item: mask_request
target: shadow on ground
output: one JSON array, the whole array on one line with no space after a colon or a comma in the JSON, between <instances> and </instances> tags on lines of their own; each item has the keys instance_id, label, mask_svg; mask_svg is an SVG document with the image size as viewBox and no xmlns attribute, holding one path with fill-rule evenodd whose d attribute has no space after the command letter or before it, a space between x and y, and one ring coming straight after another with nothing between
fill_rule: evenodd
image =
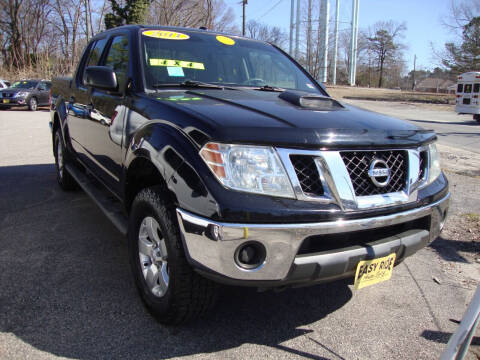
<instances>
[{"instance_id":1,"label":"shadow on ground","mask_svg":"<svg viewBox=\"0 0 480 360\"><path fill-rule=\"evenodd\" d=\"M428 330L426 330L422 332L421 336L426 339L431 341L435 341L435 342L447 344L452 334L447 332ZM480 346L480 337L473 336L470 346Z\"/></svg>"},{"instance_id":2,"label":"shadow on ground","mask_svg":"<svg viewBox=\"0 0 480 360\"><path fill-rule=\"evenodd\" d=\"M429 245L432 248L446 261L458 262L465 263L470 263L467 259L458 252L460 251L465 252L476 253L480 253L480 243L471 241L464 241L445 239L442 234L434 241Z\"/></svg>"},{"instance_id":3,"label":"shadow on ground","mask_svg":"<svg viewBox=\"0 0 480 360\"><path fill-rule=\"evenodd\" d=\"M206 318L180 328L166 328L157 323L145 310L135 290L128 266L127 249L118 232L82 192L64 193L57 188L53 164L0 167L0 289L0 332L9 333L39 350L59 356L82 359L114 358L157 359L234 349L244 344L259 344L280 349L294 355L318 359L316 355L286 346L281 343L310 332L302 327L317 321L345 305L353 295L345 282L300 289L293 289L278 293L258 293L253 289L224 288L216 309ZM333 353L318 341L317 345Z\"/></svg>"}]
</instances>

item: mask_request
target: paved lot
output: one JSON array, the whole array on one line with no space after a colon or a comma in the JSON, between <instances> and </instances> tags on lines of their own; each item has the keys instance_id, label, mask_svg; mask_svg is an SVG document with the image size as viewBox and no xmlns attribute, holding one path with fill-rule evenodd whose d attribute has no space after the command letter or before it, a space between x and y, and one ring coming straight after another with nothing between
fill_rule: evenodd
<instances>
[{"instance_id":1,"label":"paved lot","mask_svg":"<svg viewBox=\"0 0 480 360\"><path fill-rule=\"evenodd\" d=\"M358 291L345 282L274 293L258 293L253 290L224 288L219 304L210 317L181 328L167 329L155 322L145 310L135 291L129 272L126 248L118 232L82 192L64 193L56 185L47 112L0 111L0 359L50 359L59 358L90 359L161 359L179 357L217 359L309 358L314 359L435 359L439 357L451 332L458 326L450 320L460 320L479 279L479 264L472 263L462 256L463 248L452 242L449 253L440 252L435 244L450 242L449 238L441 238L397 267L390 281ZM478 179L452 174L450 180L455 191L451 213L480 212L480 184ZM480 341L477 331L474 349L478 352ZM468 359L477 359L471 352Z\"/></svg>"}]
</instances>

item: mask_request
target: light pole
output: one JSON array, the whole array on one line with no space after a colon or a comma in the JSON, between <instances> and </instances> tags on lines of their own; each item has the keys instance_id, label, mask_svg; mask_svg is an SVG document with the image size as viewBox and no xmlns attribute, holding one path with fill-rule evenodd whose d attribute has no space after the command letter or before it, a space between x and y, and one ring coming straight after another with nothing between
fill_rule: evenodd
<instances>
[{"instance_id":1,"label":"light pole","mask_svg":"<svg viewBox=\"0 0 480 360\"><path fill-rule=\"evenodd\" d=\"M338 44L338 36L339 18L340 4L340 0L336 0L336 14L335 21L334 40L334 44L333 65L333 72L332 81L333 85L336 85L336 72L337 64Z\"/></svg>"},{"instance_id":2,"label":"light pole","mask_svg":"<svg viewBox=\"0 0 480 360\"><path fill-rule=\"evenodd\" d=\"M247 3L248 5L248 0L242 0L243 15L242 24L242 35L245 36L246 31L245 26L246 28L246 16L245 12Z\"/></svg>"}]
</instances>

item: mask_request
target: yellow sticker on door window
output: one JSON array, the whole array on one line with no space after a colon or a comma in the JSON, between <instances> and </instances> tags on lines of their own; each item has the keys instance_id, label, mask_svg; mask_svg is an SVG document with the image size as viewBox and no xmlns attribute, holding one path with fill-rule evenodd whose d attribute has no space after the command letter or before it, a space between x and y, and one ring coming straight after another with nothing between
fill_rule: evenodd
<instances>
[{"instance_id":1,"label":"yellow sticker on door window","mask_svg":"<svg viewBox=\"0 0 480 360\"><path fill-rule=\"evenodd\" d=\"M159 59L151 58L153 59L149 59L149 62L150 66L156 66L177 67L188 68L192 69L201 70L205 70L205 67L203 63L194 62L178 60L170 59Z\"/></svg>"},{"instance_id":2,"label":"yellow sticker on door window","mask_svg":"<svg viewBox=\"0 0 480 360\"><path fill-rule=\"evenodd\" d=\"M235 40L231 38L224 36L218 35L220 36L216 36L217 41L218 41L226 45L230 45L231 46L235 44Z\"/></svg>"},{"instance_id":3,"label":"yellow sticker on door window","mask_svg":"<svg viewBox=\"0 0 480 360\"><path fill-rule=\"evenodd\" d=\"M145 36L162 39L173 40L186 40L190 38L190 36L189 35L177 32L161 30L147 30L142 33Z\"/></svg>"}]
</instances>

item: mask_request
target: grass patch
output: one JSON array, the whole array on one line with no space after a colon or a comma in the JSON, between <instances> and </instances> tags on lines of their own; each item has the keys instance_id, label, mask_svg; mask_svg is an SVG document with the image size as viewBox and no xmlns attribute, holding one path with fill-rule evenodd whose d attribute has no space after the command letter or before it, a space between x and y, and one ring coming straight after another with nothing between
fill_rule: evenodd
<instances>
[{"instance_id":1,"label":"grass patch","mask_svg":"<svg viewBox=\"0 0 480 360\"><path fill-rule=\"evenodd\" d=\"M352 99L363 100L384 101L414 102L436 104L455 104L455 94L449 94L428 93L394 90L389 89L367 88L356 87L334 86L328 86L327 90L334 98L343 99Z\"/></svg>"},{"instance_id":2,"label":"grass patch","mask_svg":"<svg viewBox=\"0 0 480 360\"><path fill-rule=\"evenodd\" d=\"M464 215L470 220L470 221L475 222L479 224L480 224L480 214L472 213L468 213Z\"/></svg>"}]
</instances>

